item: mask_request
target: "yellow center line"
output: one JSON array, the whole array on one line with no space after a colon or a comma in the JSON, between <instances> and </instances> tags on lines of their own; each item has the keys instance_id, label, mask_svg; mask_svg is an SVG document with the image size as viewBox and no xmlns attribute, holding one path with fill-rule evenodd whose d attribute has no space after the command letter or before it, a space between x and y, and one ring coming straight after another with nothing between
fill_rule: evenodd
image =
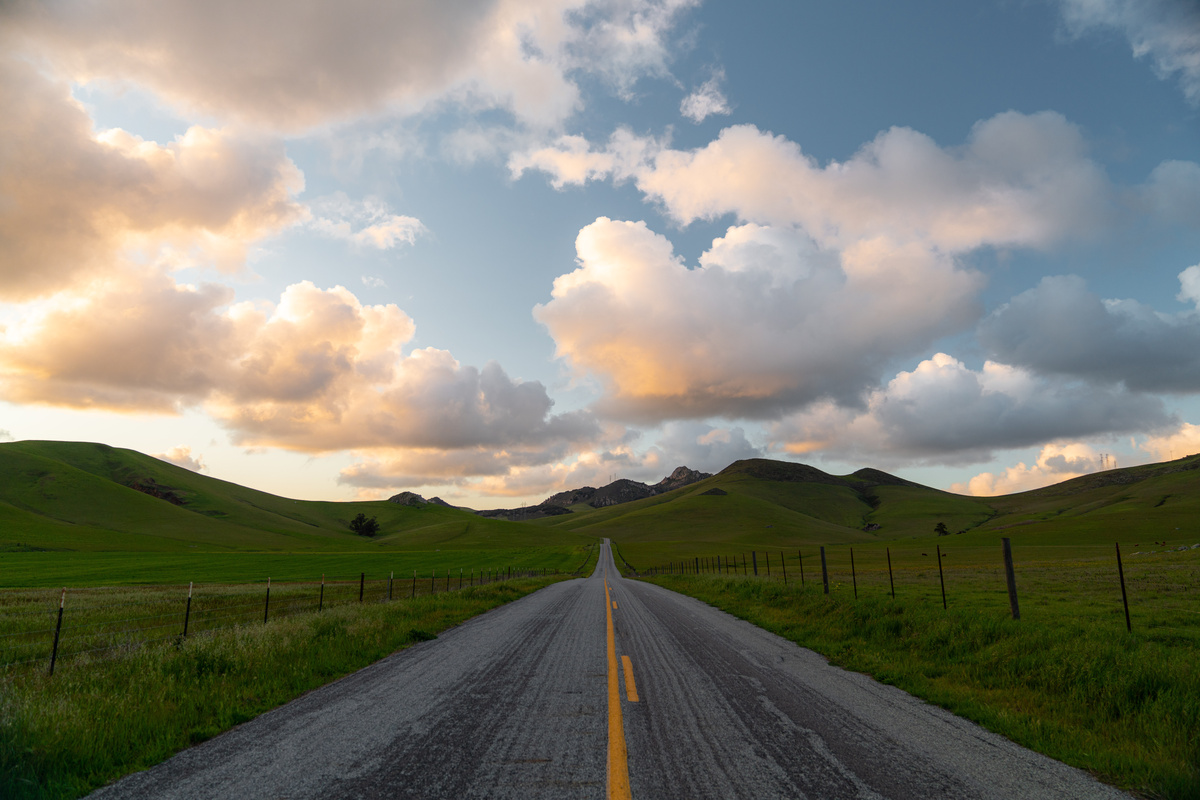
<instances>
[{"instance_id":1,"label":"yellow center line","mask_svg":"<svg viewBox=\"0 0 1200 800\"><path fill-rule=\"evenodd\" d=\"M639 700L634 679L631 661L628 655L622 655L621 658L625 682L627 698L630 702L638 702Z\"/></svg>"},{"instance_id":2,"label":"yellow center line","mask_svg":"<svg viewBox=\"0 0 1200 800\"><path fill-rule=\"evenodd\" d=\"M613 610L617 610L618 609L618 605L616 601L612 601L612 606Z\"/></svg>"},{"instance_id":3,"label":"yellow center line","mask_svg":"<svg viewBox=\"0 0 1200 800\"><path fill-rule=\"evenodd\" d=\"M620 702L618 670L615 646L615 636L609 587L605 576L605 590L607 625L608 731L608 762L607 795L610 800L631 800L627 758L627 753Z\"/></svg>"}]
</instances>

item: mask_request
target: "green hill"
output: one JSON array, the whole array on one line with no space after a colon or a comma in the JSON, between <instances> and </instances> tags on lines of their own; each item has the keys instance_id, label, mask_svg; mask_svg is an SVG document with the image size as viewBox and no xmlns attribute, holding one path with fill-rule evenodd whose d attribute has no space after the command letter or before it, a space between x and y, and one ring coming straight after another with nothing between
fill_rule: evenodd
<instances>
[{"instance_id":1,"label":"green hill","mask_svg":"<svg viewBox=\"0 0 1200 800\"><path fill-rule=\"evenodd\" d=\"M967 497L926 487L870 468L845 476L834 476L808 465L757 459L736 462L710 478L666 494L608 508L573 507L574 514L540 520L536 524L598 536L608 536L647 563L696 553L749 548L773 549L816 544L883 544L899 540L936 539L935 526L943 522L956 545L991 545L1004 535L1022 543L1045 545L1100 545L1117 541L1195 539L1199 534L1195 520L1200 509L1200 456L1090 475L1034 491L998 497Z\"/></svg>"},{"instance_id":2,"label":"green hill","mask_svg":"<svg viewBox=\"0 0 1200 800\"><path fill-rule=\"evenodd\" d=\"M0 444L0 551L125 551L182 552L199 549L209 552L367 551L445 548L536 547L554 544L579 545L589 540L563 531L552 533L523 524L480 518L468 512L433 504L412 506L383 502L325 502L287 499L196 473L134 451L87 443L29 441ZM353 534L347 524L359 512L378 518L382 533L370 539Z\"/></svg>"}]
</instances>

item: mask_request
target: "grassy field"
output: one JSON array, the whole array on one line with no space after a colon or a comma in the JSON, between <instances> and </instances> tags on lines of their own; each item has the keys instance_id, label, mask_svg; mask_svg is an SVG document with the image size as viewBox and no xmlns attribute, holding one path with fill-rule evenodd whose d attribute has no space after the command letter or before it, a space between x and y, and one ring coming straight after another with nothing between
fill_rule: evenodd
<instances>
[{"instance_id":1,"label":"grassy field","mask_svg":"<svg viewBox=\"0 0 1200 800\"><path fill-rule=\"evenodd\" d=\"M1022 620L1011 620L999 553L950 548L955 567L944 569L949 610L943 610L937 568L917 551L893 552L897 599L892 600L886 567L856 546L857 600L849 568L848 547L827 555L831 574L831 594L823 594L819 559L805 557L806 582L800 585L798 553L790 554L786 586L776 554L771 579L765 578L764 557L759 553L760 577L662 576L646 579L697 598L823 654L841 666L873 676L973 720L1028 747L1090 771L1106 781L1149 797L1182 799L1200 796L1200 615L1200 550L1147 553L1125 561L1134 629L1127 634L1113 558L1072 548L1067 559L1042 551L1043 560L1018 562L1017 575Z\"/></svg>"},{"instance_id":2,"label":"grassy field","mask_svg":"<svg viewBox=\"0 0 1200 800\"><path fill-rule=\"evenodd\" d=\"M52 678L42 670L11 672L0 685L0 796L7 798L75 798L124 774L151 766L183 748L206 739L415 642L427 639L474 616L562 578L549 577L517 579L386 603L344 602L321 611L206 632L166 644L129 644L119 649L64 659Z\"/></svg>"}]
</instances>

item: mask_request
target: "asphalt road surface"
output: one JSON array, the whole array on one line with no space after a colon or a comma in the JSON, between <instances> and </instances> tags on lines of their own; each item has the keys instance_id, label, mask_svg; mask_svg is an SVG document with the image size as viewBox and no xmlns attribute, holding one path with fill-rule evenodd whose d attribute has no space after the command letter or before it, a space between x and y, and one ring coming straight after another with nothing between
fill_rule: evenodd
<instances>
[{"instance_id":1,"label":"asphalt road surface","mask_svg":"<svg viewBox=\"0 0 1200 800\"><path fill-rule=\"evenodd\" d=\"M1106 798L1128 797L1077 770L1025 749L887 685L828 665L822 657L695 600L618 575L606 542L592 577L555 584L397 654L91 795L95 798L533 798L955 798Z\"/></svg>"}]
</instances>

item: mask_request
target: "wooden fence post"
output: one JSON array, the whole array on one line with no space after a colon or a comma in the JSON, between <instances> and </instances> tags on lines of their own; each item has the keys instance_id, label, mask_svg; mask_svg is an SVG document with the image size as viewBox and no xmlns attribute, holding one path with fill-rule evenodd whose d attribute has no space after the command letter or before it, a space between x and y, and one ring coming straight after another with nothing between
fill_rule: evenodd
<instances>
[{"instance_id":1,"label":"wooden fence post","mask_svg":"<svg viewBox=\"0 0 1200 800\"><path fill-rule=\"evenodd\" d=\"M319 598L319 605L318 610L319 612L323 610L323 597L325 586L325 573L322 574L321 582Z\"/></svg>"},{"instance_id":2,"label":"wooden fence post","mask_svg":"<svg viewBox=\"0 0 1200 800\"><path fill-rule=\"evenodd\" d=\"M264 607L264 625L267 624L269 611L270 582L270 577L268 577L267 585L266 590L266 597Z\"/></svg>"},{"instance_id":3,"label":"wooden fence post","mask_svg":"<svg viewBox=\"0 0 1200 800\"><path fill-rule=\"evenodd\" d=\"M944 584L944 577L942 565L942 559L940 551L940 544L937 547L937 556L939 571L939 577L941 588L944 610L947 610L947 605Z\"/></svg>"},{"instance_id":4,"label":"wooden fence post","mask_svg":"<svg viewBox=\"0 0 1200 800\"><path fill-rule=\"evenodd\" d=\"M780 559L784 585L786 586L787 584L786 566L784 553L781 551Z\"/></svg>"},{"instance_id":5,"label":"wooden fence post","mask_svg":"<svg viewBox=\"0 0 1200 800\"><path fill-rule=\"evenodd\" d=\"M360 573L360 591L359 602L362 603L363 601L365 585L365 572Z\"/></svg>"},{"instance_id":6,"label":"wooden fence post","mask_svg":"<svg viewBox=\"0 0 1200 800\"><path fill-rule=\"evenodd\" d=\"M1012 617L1015 620L1019 620L1020 616L1010 539L1008 538L1001 538L1006 579Z\"/></svg>"},{"instance_id":7,"label":"wooden fence post","mask_svg":"<svg viewBox=\"0 0 1200 800\"><path fill-rule=\"evenodd\" d=\"M798 548L798 560L801 578L802 588L805 583L804 573L803 568L802 553Z\"/></svg>"},{"instance_id":8,"label":"wooden fence post","mask_svg":"<svg viewBox=\"0 0 1200 800\"><path fill-rule=\"evenodd\" d=\"M827 566L825 547L821 545L820 550L820 554L824 592L827 596L830 593Z\"/></svg>"},{"instance_id":9,"label":"wooden fence post","mask_svg":"<svg viewBox=\"0 0 1200 800\"><path fill-rule=\"evenodd\" d=\"M752 551L753 574L756 576L758 575L757 562L756 555L756 551Z\"/></svg>"}]
</instances>

